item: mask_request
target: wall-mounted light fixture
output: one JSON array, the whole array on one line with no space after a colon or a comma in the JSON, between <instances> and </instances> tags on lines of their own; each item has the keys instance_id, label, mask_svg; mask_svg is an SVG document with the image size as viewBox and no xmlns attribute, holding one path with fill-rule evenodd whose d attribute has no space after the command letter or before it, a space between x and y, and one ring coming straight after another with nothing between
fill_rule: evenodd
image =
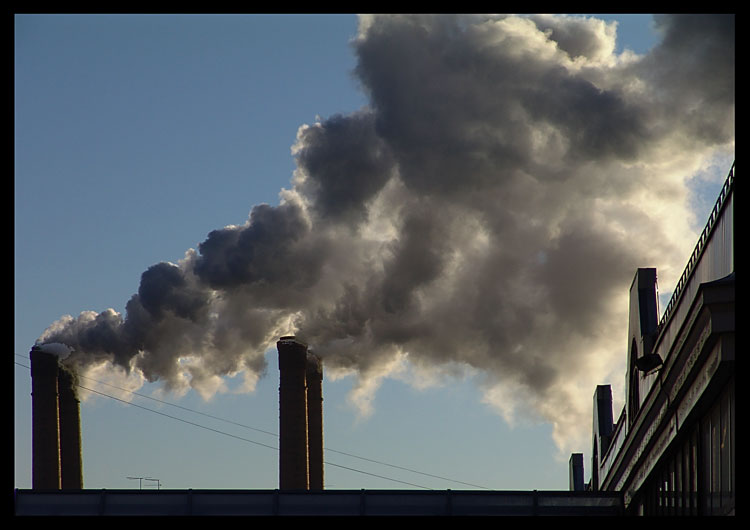
<instances>
[{"instance_id":1,"label":"wall-mounted light fixture","mask_svg":"<svg viewBox=\"0 0 750 530\"><path fill-rule=\"evenodd\" d=\"M635 365L638 370L644 372L649 373L660 368L663 364L661 357L656 353L650 353L636 359L635 361Z\"/></svg>"}]
</instances>

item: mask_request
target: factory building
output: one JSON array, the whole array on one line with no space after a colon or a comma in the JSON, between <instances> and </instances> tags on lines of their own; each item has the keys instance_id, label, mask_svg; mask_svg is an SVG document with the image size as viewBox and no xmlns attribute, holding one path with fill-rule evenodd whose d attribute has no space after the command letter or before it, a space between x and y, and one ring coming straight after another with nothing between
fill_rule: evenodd
<instances>
[{"instance_id":1,"label":"factory building","mask_svg":"<svg viewBox=\"0 0 750 530\"><path fill-rule=\"evenodd\" d=\"M621 492L626 513L636 515L733 515L735 511L735 306L733 165L697 244L661 318L658 309L657 271L653 268L638 268L631 283L624 407L614 422L611 385L600 385L594 391L590 482L583 484L583 456L578 452L571 457L570 488L601 492Z\"/></svg>"},{"instance_id":2,"label":"factory building","mask_svg":"<svg viewBox=\"0 0 750 530\"><path fill-rule=\"evenodd\" d=\"M630 287L625 404L615 422L611 385L603 384L594 388L590 481L584 483L585 454L573 453L569 463L570 491L498 491L324 490L322 364L303 342L293 336L282 336L277 343L280 374L279 399L279 487L275 490L83 490L79 407L72 375L64 369L56 356L35 347L31 352L33 452L32 490L15 490L16 515L553 515L734 515L735 509L735 378L734 374L735 308L733 166L707 223L668 304L660 319L657 276L655 268L637 269Z\"/></svg>"},{"instance_id":3,"label":"factory building","mask_svg":"<svg viewBox=\"0 0 750 530\"><path fill-rule=\"evenodd\" d=\"M289 515L306 516L330 515L349 516L392 515L453 516L523 516L568 515L614 516L623 514L622 496L617 492L561 491L489 491L341 490L324 490L322 367L321 360L309 351L306 344L294 336L283 336L277 343L280 373L279 400L280 447L279 452L279 488L274 490L98 490L78 488L59 489L61 470L67 469L60 457L65 446L80 441L80 431L58 428L63 409L55 404L58 385L56 358L42 357L48 363L43 365L50 373L36 369L32 372L35 397L48 396L39 403L47 404L47 414L38 417L39 435L35 437L52 457L34 459L35 473L52 476L51 484L34 483L32 490L15 490L15 515L89 515L98 516L145 515L224 515L269 516ZM36 358L39 352L32 350L32 357Z\"/></svg>"}]
</instances>

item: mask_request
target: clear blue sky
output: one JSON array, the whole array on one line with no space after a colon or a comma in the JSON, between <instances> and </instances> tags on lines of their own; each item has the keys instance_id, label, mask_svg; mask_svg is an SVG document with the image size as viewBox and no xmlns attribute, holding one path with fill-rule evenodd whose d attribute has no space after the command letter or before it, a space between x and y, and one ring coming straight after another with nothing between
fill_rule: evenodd
<instances>
[{"instance_id":1,"label":"clear blue sky","mask_svg":"<svg viewBox=\"0 0 750 530\"><path fill-rule=\"evenodd\" d=\"M290 150L300 125L355 111L369 103L352 72L357 62L349 42L358 33L355 15L163 16L17 15L15 19L15 481L16 488L31 487L30 384L27 353L41 333L62 315L112 308L121 313L147 267L162 261L176 262L217 228L244 223L254 204L279 204L279 190L290 187L295 161ZM361 420L348 402L352 378L324 381L325 441L328 448L326 478L328 488L415 488L568 489L567 459L561 457L549 424L522 418L512 426L483 400L475 377L421 390L397 379L386 379L375 395L372 416ZM207 402L192 391L181 397L155 394L159 384L147 384L138 391L184 408L129 395L135 406L102 397L89 399L82 404L84 479L86 488L138 488L132 477L157 477L165 488L277 488L277 437L278 422L278 373L275 351L268 352L268 370L253 393L219 393ZM617 53L625 47L644 54L659 41L648 16L604 17L619 20ZM703 223L728 167L718 164L712 177L702 179L695 230ZM589 463L589 446L580 447ZM589 402L595 388L585 387ZM102 385L100 391L122 395Z\"/></svg>"}]
</instances>

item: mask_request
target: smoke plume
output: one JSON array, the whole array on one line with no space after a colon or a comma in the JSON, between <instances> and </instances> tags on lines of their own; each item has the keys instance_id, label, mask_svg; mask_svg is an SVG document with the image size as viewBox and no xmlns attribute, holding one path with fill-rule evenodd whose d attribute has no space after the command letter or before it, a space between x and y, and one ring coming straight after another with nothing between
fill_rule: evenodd
<instances>
[{"instance_id":1,"label":"smoke plume","mask_svg":"<svg viewBox=\"0 0 750 530\"><path fill-rule=\"evenodd\" d=\"M64 318L50 326L37 341L63 343L75 349L69 360L83 368L107 362L180 392L190 387L210 396L224 376L244 373L249 390L265 370L265 351L286 333L301 336L324 358L328 375L353 374L360 380L355 392L373 389L407 360L413 377L457 373L467 369L481 375L485 399L508 418L531 417L552 423L559 446L587 439L594 385L624 379L628 288L637 267L657 266L662 292L672 288L696 240L690 225L688 178L717 160L732 161L734 146L734 16L656 16L662 40L649 54L615 53L616 25L591 18L567 16L409 16L362 16L353 48L358 60L355 72L370 105L350 115L337 115L300 127L293 152L297 165L290 189L281 192L278 206L256 205L243 225L214 230L178 263L158 263L144 272L124 316L112 310Z\"/></svg>"}]
</instances>

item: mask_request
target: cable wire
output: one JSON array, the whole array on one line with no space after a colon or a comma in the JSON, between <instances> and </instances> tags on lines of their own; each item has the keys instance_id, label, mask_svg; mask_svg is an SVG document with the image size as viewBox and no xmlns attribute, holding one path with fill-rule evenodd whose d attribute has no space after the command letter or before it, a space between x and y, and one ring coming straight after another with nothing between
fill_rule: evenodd
<instances>
[{"instance_id":1,"label":"cable wire","mask_svg":"<svg viewBox=\"0 0 750 530\"><path fill-rule=\"evenodd\" d=\"M131 393L137 396L153 400L160 403L171 406L190 412L211 418L215 420L226 422L234 425L277 437L280 436L276 433L260 429L214 415L198 411L182 406L132 391L107 383L83 376L79 376L122 391ZM328 447L324 447L324 450L369 462L433 478L482 489L490 489L490 488L432 474L393 464L357 455Z\"/></svg>"},{"instance_id":2,"label":"cable wire","mask_svg":"<svg viewBox=\"0 0 750 530\"><path fill-rule=\"evenodd\" d=\"M278 439L279 434L253 427L217 416L205 413L130 390L85 376L78 376L94 382L153 401L234 425L277 437ZM276 447L225 432L142 406L78 384L78 387L96 394L148 411L210 431L278 451ZM477 488L490 490L490 488L436 475L381 461L330 448L324 447L326 451L401 470L429 477ZM325 464L347 470L424 489L433 489L428 487L368 472L345 466L328 461L324 461ZM31 368L15 361L16 365ZM15 354L20 357L26 357L19 354Z\"/></svg>"}]
</instances>

